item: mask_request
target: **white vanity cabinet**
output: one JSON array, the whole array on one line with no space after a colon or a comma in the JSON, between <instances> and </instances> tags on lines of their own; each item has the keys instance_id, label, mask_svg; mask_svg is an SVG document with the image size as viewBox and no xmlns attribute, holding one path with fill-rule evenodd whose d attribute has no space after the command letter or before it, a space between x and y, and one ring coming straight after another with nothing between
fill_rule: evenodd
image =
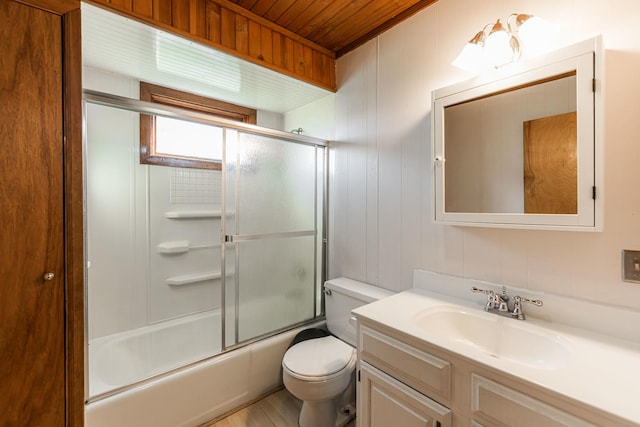
<instances>
[{"instance_id":1,"label":"white vanity cabinet","mask_svg":"<svg viewBox=\"0 0 640 427\"><path fill-rule=\"evenodd\" d=\"M516 427L564 426L569 427L632 426L619 418L537 386L449 351L364 318L358 317L358 382L357 387L358 427L420 426L427 427Z\"/></svg>"},{"instance_id":2,"label":"white vanity cabinet","mask_svg":"<svg viewBox=\"0 0 640 427\"><path fill-rule=\"evenodd\" d=\"M450 394L450 363L383 333L364 325L358 325L358 350L359 366L357 395L358 427L412 426L421 427L448 427L452 425L451 411L440 402L448 403ZM431 397L439 397L440 403Z\"/></svg>"}]
</instances>

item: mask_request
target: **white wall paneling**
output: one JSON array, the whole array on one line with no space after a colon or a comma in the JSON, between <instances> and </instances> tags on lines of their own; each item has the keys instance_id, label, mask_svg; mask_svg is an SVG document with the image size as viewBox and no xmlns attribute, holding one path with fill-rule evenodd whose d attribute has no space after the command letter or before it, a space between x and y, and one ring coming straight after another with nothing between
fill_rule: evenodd
<instances>
[{"instance_id":1,"label":"white wall paneling","mask_svg":"<svg viewBox=\"0 0 640 427\"><path fill-rule=\"evenodd\" d=\"M336 129L335 140L330 161L330 215L329 228L331 247L329 254L329 268L333 271L348 271L352 277L371 282L377 282L378 218L377 201L378 173L378 143L376 121L372 116L376 110L377 96L375 83L377 79L377 70L376 63L368 58L374 58L377 50L377 41L364 44L338 71L338 81L342 88L336 97L336 117L348 117L348 125Z\"/></svg>"},{"instance_id":2,"label":"white wall paneling","mask_svg":"<svg viewBox=\"0 0 640 427\"><path fill-rule=\"evenodd\" d=\"M640 39L627 36L635 31L634 17L640 15L640 3L627 0L616 0L607 3L575 0L543 1L504 0L488 2L468 0L441 0L361 47L338 59L337 65L339 90L336 95L335 147L333 151L331 211L330 277L347 276L396 290L410 288L412 270L418 268L546 291L640 309L640 286L624 282L620 278L620 249L640 249L640 196L635 188L640 179L640 146L636 140L640 130L638 99L640 86L636 70L640 69ZM602 34L605 49L604 108L604 188L599 189L599 197L605 197L605 214L603 231L599 233L480 229L432 224L430 98L432 90L472 77L450 65L468 39L487 24L499 18L505 19L513 12L537 14L547 20L557 28L557 48Z\"/></svg>"}]
</instances>

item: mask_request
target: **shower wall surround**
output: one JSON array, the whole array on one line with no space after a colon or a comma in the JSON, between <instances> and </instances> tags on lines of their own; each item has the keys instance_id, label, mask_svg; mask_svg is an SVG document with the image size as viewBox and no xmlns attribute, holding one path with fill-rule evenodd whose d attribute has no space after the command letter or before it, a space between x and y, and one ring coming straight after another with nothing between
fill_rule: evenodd
<instances>
[{"instance_id":1,"label":"shower wall surround","mask_svg":"<svg viewBox=\"0 0 640 427\"><path fill-rule=\"evenodd\" d=\"M181 277L205 270L220 271L220 217L184 221L167 219L165 213L177 209L220 210L220 172L181 169L140 165L137 156L139 136L139 121L137 113L87 103L87 201L88 258L89 338L91 339L148 325L174 318L220 307L220 281L204 286L186 286L182 289L170 286L161 286L168 278ZM138 81L85 68L85 87L125 96L137 98ZM184 240L213 247L176 255L153 249L164 243Z\"/></svg>"}]
</instances>

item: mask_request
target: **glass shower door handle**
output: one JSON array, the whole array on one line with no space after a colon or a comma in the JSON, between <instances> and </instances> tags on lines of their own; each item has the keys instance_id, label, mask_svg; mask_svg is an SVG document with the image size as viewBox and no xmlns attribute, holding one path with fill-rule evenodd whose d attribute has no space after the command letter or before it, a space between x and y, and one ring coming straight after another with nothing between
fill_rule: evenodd
<instances>
[{"instance_id":1,"label":"glass shower door handle","mask_svg":"<svg viewBox=\"0 0 640 427\"><path fill-rule=\"evenodd\" d=\"M235 243L252 240L275 239L290 238L311 236L315 236L317 232L316 230L305 230L301 231L286 232L276 233L248 234L225 235L225 243Z\"/></svg>"}]
</instances>

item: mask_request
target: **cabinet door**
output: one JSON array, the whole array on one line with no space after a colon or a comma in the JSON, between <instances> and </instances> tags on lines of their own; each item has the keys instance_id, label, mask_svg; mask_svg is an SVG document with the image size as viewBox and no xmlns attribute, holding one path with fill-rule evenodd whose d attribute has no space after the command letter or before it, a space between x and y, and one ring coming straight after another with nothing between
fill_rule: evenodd
<instances>
[{"instance_id":1,"label":"cabinet door","mask_svg":"<svg viewBox=\"0 0 640 427\"><path fill-rule=\"evenodd\" d=\"M65 375L63 227L63 188L62 21L60 16L15 2L2 0L0 4L0 116L0 310L0 417L2 426L63 426L65 422Z\"/></svg>"},{"instance_id":2,"label":"cabinet door","mask_svg":"<svg viewBox=\"0 0 640 427\"><path fill-rule=\"evenodd\" d=\"M358 385L358 417L359 427L387 427L392 426L415 427L447 427L451 425L451 414L450 410L373 367L365 362L361 362L360 381Z\"/></svg>"},{"instance_id":3,"label":"cabinet door","mask_svg":"<svg viewBox=\"0 0 640 427\"><path fill-rule=\"evenodd\" d=\"M519 427L536 427L540 426L551 427L595 427L595 425L578 418L546 403L533 398L476 374L472 374L471 383L471 408L473 416L479 418L484 426L496 426L496 427L517 425ZM479 425L475 421L473 425Z\"/></svg>"}]
</instances>

